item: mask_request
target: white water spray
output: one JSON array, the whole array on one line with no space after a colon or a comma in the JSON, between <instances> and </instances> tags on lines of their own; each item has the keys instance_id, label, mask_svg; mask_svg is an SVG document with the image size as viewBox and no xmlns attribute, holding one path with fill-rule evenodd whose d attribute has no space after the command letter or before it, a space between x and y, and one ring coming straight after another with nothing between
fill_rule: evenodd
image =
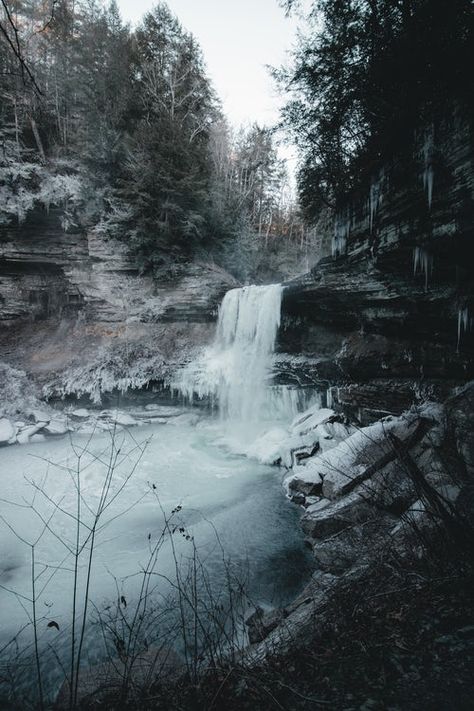
<instances>
[{"instance_id":1,"label":"white water spray","mask_svg":"<svg viewBox=\"0 0 474 711\"><path fill-rule=\"evenodd\" d=\"M225 296L220 307L215 341L201 356L182 370L173 385L191 401L195 395L200 398L208 397L217 404L224 418L243 422L256 421L264 417L264 412L272 402L269 385L274 358L274 348L281 317L282 285L249 286L229 291Z\"/></svg>"}]
</instances>

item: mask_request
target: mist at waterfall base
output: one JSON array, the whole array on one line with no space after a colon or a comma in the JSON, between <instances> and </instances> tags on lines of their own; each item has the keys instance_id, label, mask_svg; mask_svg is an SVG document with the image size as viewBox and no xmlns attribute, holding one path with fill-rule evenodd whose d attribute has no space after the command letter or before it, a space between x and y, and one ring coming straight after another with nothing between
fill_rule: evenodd
<instances>
[{"instance_id":1,"label":"mist at waterfall base","mask_svg":"<svg viewBox=\"0 0 474 711\"><path fill-rule=\"evenodd\" d=\"M178 535L164 541L157 561L154 594L159 598L169 593L176 573L175 562L187 566L195 544L213 590L223 588L224 558L230 560L236 573L244 576L251 605L270 607L287 603L298 592L310 570L310 560L298 525L299 511L282 496L282 471L240 454L251 449L262 430L284 424L306 403L299 392L270 386L274 346L280 319L281 286L247 287L227 293L221 306L215 342L179 375L182 392L212 399L220 405L219 414L204 414L198 423L147 425L119 433L113 447L121 451L108 495L111 502L96 540L90 596L90 611L105 609L123 595L131 607L137 598L151 547L163 530L164 516L180 505ZM38 578L37 584L40 645L44 651L52 642L61 659L67 659L71 623L73 582L72 561L66 545L73 548L75 529L72 517L78 504L75 474L80 456L82 511L86 521L100 500L111 444L110 432L92 435L76 433L73 437L7 448L1 452L2 492L0 531L0 651L28 621L31 610L31 542L43 532L35 550ZM89 625L84 662L94 663L103 653L100 625ZM26 628L9 651L14 651L31 642L31 626ZM58 683L58 667L51 666L51 688ZM79 599L84 592L84 563L80 573ZM57 622L59 631L47 623Z\"/></svg>"},{"instance_id":2,"label":"mist at waterfall base","mask_svg":"<svg viewBox=\"0 0 474 711\"><path fill-rule=\"evenodd\" d=\"M219 310L216 336L212 345L204 349L199 356L179 373L172 385L184 398L186 402L206 401L219 414L220 442L234 452L259 457L259 436L273 427L290 422L298 412L302 411L319 401L318 394L308 390L285 386L272 385L275 344L281 319L281 303L283 287L277 284L262 286L249 286L231 290L225 295Z\"/></svg>"}]
</instances>

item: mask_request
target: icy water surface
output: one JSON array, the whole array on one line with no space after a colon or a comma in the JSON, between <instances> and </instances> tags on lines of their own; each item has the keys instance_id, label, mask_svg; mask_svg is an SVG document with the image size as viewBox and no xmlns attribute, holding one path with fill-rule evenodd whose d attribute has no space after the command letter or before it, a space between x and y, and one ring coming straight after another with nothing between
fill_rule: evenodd
<instances>
[{"instance_id":1,"label":"icy water surface","mask_svg":"<svg viewBox=\"0 0 474 711\"><path fill-rule=\"evenodd\" d=\"M222 443L222 423L207 418L196 426L149 425L117 433L112 447L111 434L81 435L22 446L13 446L0 451L1 502L0 541L0 649L27 623L31 610L31 543L38 540L35 550L37 609L41 644L47 645L58 633L66 638L71 620L74 560L70 551L75 549L78 480L80 487L81 540L86 540L93 523L93 513L100 504L111 456L117 460L107 493L107 502L97 530L90 589L91 611L102 609L122 595L130 606L137 596L142 577L136 574L145 568L154 545L163 529L164 517L179 506L183 508L172 516L174 557L169 535L164 541L157 558L156 596L174 576L176 559L184 566L190 558L193 540L212 587L217 588L223 584L223 558L227 556L246 579L249 597L257 604L278 605L287 602L303 584L309 565L298 523L299 511L284 498L281 488L282 471L230 453ZM79 599L84 591L88 544L87 540L79 568ZM29 638L28 628L19 639ZM55 621L61 631L47 624Z\"/></svg>"}]
</instances>

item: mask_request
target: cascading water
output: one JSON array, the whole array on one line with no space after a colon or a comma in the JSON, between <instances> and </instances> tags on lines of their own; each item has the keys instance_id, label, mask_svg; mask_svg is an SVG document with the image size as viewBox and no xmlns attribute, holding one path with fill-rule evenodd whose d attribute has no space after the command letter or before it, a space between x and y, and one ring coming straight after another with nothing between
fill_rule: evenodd
<instances>
[{"instance_id":1,"label":"cascading water","mask_svg":"<svg viewBox=\"0 0 474 711\"><path fill-rule=\"evenodd\" d=\"M182 371L173 385L191 401L195 394L200 398L207 397L217 403L224 418L235 421L249 422L261 419L269 405L275 409L275 393L271 394L269 386L273 363L275 343L281 317L281 302L283 286L277 284L265 286L248 286L227 292L220 307L215 342L203 354Z\"/></svg>"}]
</instances>

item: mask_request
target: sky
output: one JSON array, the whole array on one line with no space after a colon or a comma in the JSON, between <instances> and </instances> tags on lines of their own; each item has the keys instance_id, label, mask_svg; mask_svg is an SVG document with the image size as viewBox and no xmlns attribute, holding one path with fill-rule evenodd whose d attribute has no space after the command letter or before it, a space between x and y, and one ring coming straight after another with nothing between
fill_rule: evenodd
<instances>
[{"instance_id":1,"label":"sky","mask_svg":"<svg viewBox=\"0 0 474 711\"><path fill-rule=\"evenodd\" d=\"M256 121L264 125L274 124L278 118L278 107L282 101L264 65L280 66L288 60L287 54L295 41L296 19L286 17L277 0L168 0L167 4L185 28L195 36L202 48L209 74L222 101L225 113L232 124L236 126ZM155 0L118 0L123 18L133 24L138 23L145 12L153 6Z\"/></svg>"}]
</instances>

